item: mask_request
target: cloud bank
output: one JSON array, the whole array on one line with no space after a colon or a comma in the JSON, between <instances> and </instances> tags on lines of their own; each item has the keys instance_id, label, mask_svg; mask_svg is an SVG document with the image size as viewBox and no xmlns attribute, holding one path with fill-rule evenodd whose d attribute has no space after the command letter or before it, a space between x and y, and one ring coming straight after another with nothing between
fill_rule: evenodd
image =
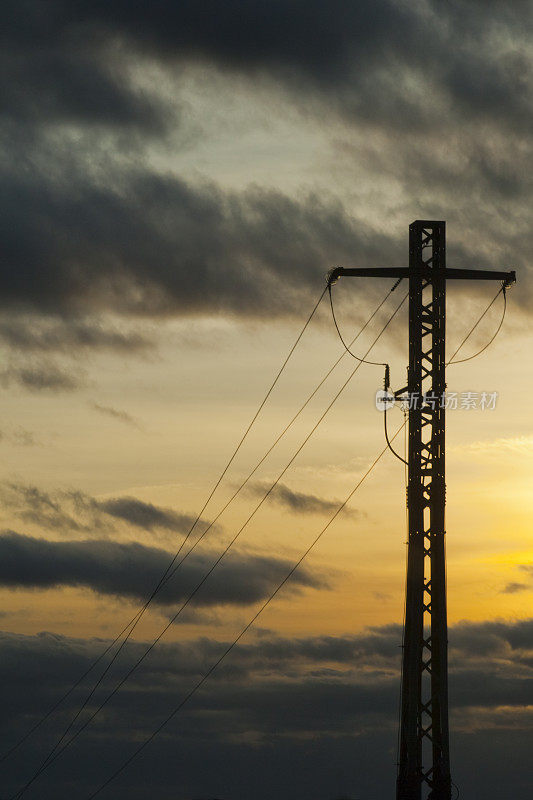
<instances>
[{"instance_id":1,"label":"cloud bank","mask_svg":"<svg viewBox=\"0 0 533 800\"><path fill-rule=\"evenodd\" d=\"M151 593L170 563L172 555L168 551L134 542L126 543L97 539L68 542L54 542L20 534L13 531L4 531L0 536L0 585L12 589L47 589L67 586L86 588L100 594L123 598L136 602L143 602ZM290 570L293 562L281 558L231 553L220 564L194 599L194 605L204 606L223 605L245 606L268 597L273 589ZM176 574L157 595L154 602L166 606L182 602L200 582L219 555L219 551L193 552ZM294 574L289 591L296 591L306 588L327 588L328 582L304 566Z\"/></svg>"},{"instance_id":2,"label":"cloud bank","mask_svg":"<svg viewBox=\"0 0 533 800\"><path fill-rule=\"evenodd\" d=\"M338 139L340 119L355 144L339 144L337 151L346 163L365 164L365 183L386 176L391 186L403 189L392 217L452 216L457 224L455 255L463 265L518 266L525 291L518 300L529 297L528 256L532 245L528 211L533 183L530 125L533 106L533 62L529 34L533 28L531 6L526 2L481 4L475 0L405 3L395 0L372 2L272 2L267 7L255 1L201 4L186 1L172 7L159 2L117 3L52 1L44 8L38 0L8 3L2 35L2 85L6 113L0 131L5 156L0 162L4 268L0 282L1 302L58 319L67 315L69 332L50 326L40 347L75 345L141 352L147 343L134 335L126 336L72 321L75 314L91 317L109 313L147 317L208 315L268 318L294 314L320 290L324 272L334 263L396 263L405 260L406 243L393 227L341 203L328 186L294 196L256 185L237 192L206 178L192 182L168 170L155 170L149 155L153 142L164 142L179 129L181 116L153 82L143 84L138 75L154 64L179 93L179 77L200 63L210 73L266 88L277 114L289 103L312 120L331 118L331 136ZM11 324L0 335L18 347L38 346L27 332Z\"/></svg>"},{"instance_id":3,"label":"cloud bank","mask_svg":"<svg viewBox=\"0 0 533 800\"><path fill-rule=\"evenodd\" d=\"M400 625L387 625L340 637L309 637L293 639L267 636L244 641L138 761L112 785L114 798L142 798L149 780L150 790L169 800L174 796L193 797L270 798L386 796L393 792L401 632ZM463 792L490 797L508 791L519 800L527 800L530 785L515 767L526 757L533 720L530 703L533 680L533 620L514 622L461 623L450 628L452 753L455 779ZM65 792L74 781L80 792L89 793L161 721L224 650L227 643L204 638L160 645L148 658L128 686L113 699L99 723L91 727L53 774L39 782L39 796L46 800ZM0 679L7 692L2 723L6 728L5 742L10 743L53 702L105 647L104 641L76 639L45 633L30 637L7 633L0 635L4 657L0 665ZM9 763L9 786L14 788L27 772L27 752ZM128 643L125 656L128 663L141 653L144 643ZM76 697L69 699L64 713L76 709ZM118 666L110 677L110 686L123 672ZM64 719L58 720L56 729L63 730Z\"/></svg>"}]
</instances>

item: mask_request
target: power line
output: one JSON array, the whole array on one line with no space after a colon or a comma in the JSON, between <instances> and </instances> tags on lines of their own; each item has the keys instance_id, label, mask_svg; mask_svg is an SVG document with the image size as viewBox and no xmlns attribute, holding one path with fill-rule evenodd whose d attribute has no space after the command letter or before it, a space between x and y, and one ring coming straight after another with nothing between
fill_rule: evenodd
<instances>
[{"instance_id":1,"label":"power line","mask_svg":"<svg viewBox=\"0 0 533 800\"><path fill-rule=\"evenodd\" d=\"M388 363L384 362L375 362L367 360L356 355L346 343L339 328L335 314L333 303L331 287L332 283L328 283L329 296L331 311L334 324L341 342L348 354L361 363L378 366L385 366L384 392L388 392L389 388L389 384L390 368ZM388 436L387 421L387 398L384 396L384 433L386 442L389 449L395 457L405 464L408 463L393 448ZM401 282L402 278L398 278L391 291L394 291Z\"/></svg>"},{"instance_id":2,"label":"power line","mask_svg":"<svg viewBox=\"0 0 533 800\"><path fill-rule=\"evenodd\" d=\"M391 441L388 436L387 417L387 401L385 397L384 401L385 405L383 413L384 419L384 434L388 449L392 452L392 454L406 466L408 465L408 461L397 453L392 446Z\"/></svg>"},{"instance_id":3,"label":"power line","mask_svg":"<svg viewBox=\"0 0 533 800\"><path fill-rule=\"evenodd\" d=\"M289 580L320 540L337 517L349 502L355 493L375 467L388 448L384 447L359 481L306 550L251 619L242 629L238 635L204 674L176 707L138 747L130 757L102 784L91 794L86 799L92 800L123 772L132 762L179 712L207 680L210 676L235 647ZM392 438L392 442L405 425L405 421L397 430Z\"/></svg>"},{"instance_id":4,"label":"power line","mask_svg":"<svg viewBox=\"0 0 533 800\"><path fill-rule=\"evenodd\" d=\"M260 404L229 459L210 492L207 498L176 553L173 557L156 586L136 615L132 618L102 653L97 657L83 674L77 679L63 696L12 746L0 756L0 763L4 762L21 745L55 712L64 701L81 683L121 638L128 631L125 641L128 640L149 605L164 583L167 576L178 558L180 553L202 516L209 503L241 448L277 383L306 330L313 318L326 292L327 287L321 293L313 308ZM92 695L94 689L66 731L67 732L75 721ZM109 669L110 663L97 683L97 687ZM115 660L123 645L121 645L111 662Z\"/></svg>"},{"instance_id":5,"label":"power line","mask_svg":"<svg viewBox=\"0 0 533 800\"><path fill-rule=\"evenodd\" d=\"M326 409L278 476L233 538L167 624L144 652L130 668L123 677L96 709L68 740L61 748L60 744L66 736L65 732L29 780L10 800L20 799L30 786L70 745L92 721L110 700L115 695L152 650L205 583L214 570L236 541L277 485L321 423L338 398L359 369L363 361L361 360L350 374ZM407 293L400 302L367 350L365 356L369 353L388 327L400 309L407 298ZM177 569L195 548L206 534L207 529L196 541L168 577L169 580ZM91 697L94 693L96 686L91 692ZM123 641L120 650L125 645ZM71 722L68 729L73 726ZM78 711L76 718L80 715Z\"/></svg>"},{"instance_id":6,"label":"power line","mask_svg":"<svg viewBox=\"0 0 533 800\"><path fill-rule=\"evenodd\" d=\"M504 283L490 303L450 358L446 365L463 363L474 359L485 351L495 339L502 328L506 313L507 300L506 299L506 287ZM455 357L460 350L488 312L500 294L502 292L504 302L502 316L499 324L494 334L484 347L474 354L464 359L454 360Z\"/></svg>"},{"instance_id":7,"label":"power line","mask_svg":"<svg viewBox=\"0 0 533 800\"><path fill-rule=\"evenodd\" d=\"M446 365L463 363L474 359L486 350L494 340L502 328L506 312L506 287L503 283L502 286L484 311L462 341ZM468 340L492 306L501 292L503 293L504 303L502 315L500 322L494 334L484 347L474 354L466 358L455 361L453 361L454 358ZM387 425L387 401L384 397L384 431L385 439L390 450L396 458L402 462L407 466L407 460L396 452L389 441ZM386 365L385 391L388 391L388 378L388 365Z\"/></svg>"},{"instance_id":8,"label":"power line","mask_svg":"<svg viewBox=\"0 0 533 800\"><path fill-rule=\"evenodd\" d=\"M327 287L329 294L330 305L333 321L340 340L347 352L355 359L362 363L365 363L369 365L382 366L387 367L387 363L369 361L364 357L360 357L353 353L350 348L346 343L339 328L334 309L332 296L331 283L328 283ZM400 281L397 281L392 290L393 292Z\"/></svg>"},{"instance_id":9,"label":"power line","mask_svg":"<svg viewBox=\"0 0 533 800\"><path fill-rule=\"evenodd\" d=\"M301 406L296 413L283 429L273 443L257 463L245 479L239 486L234 493L190 549L185 556L174 568L165 580L165 582L171 579L183 562L196 547L205 536L209 530L217 521L231 503L248 483L258 469L264 462L268 456L291 427L312 399L323 385L346 354L344 352L335 362ZM377 314L388 298L389 294L393 292L397 284L395 284L383 299L353 339L351 343L352 345L359 337ZM391 320L389 320L372 345L372 348L387 327ZM407 294L400 303L401 307L407 296ZM348 380L352 378L356 371L354 371ZM346 384L341 389L342 392ZM397 309L392 316L396 314Z\"/></svg>"},{"instance_id":10,"label":"power line","mask_svg":"<svg viewBox=\"0 0 533 800\"><path fill-rule=\"evenodd\" d=\"M0 757L0 764L6 760L51 716L80 684L112 648L135 620L137 617L133 617L117 636L100 654L89 666L86 670L55 703L23 736Z\"/></svg>"},{"instance_id":11,"label":"power line","mask_svg":"<svg viewBox=\"0 0 533 800\"><path fill-rule=\"evenodd\" d=\"M344 352L335 362L282 431L270 447L212 521L183 559L176 564L170 573L167 573L158 590L159 591L173 576L187 557L208 532L236 497L251 479L257 470L297 419L346 354ZM131 635L134 628L132 628L125 639L115 653L104 671L99 677L73 718L42 764L46 763L61 743L87 705ZM128 628L139 620L143 610L142 608L116 638L57 703L17 744L20 744L32 734L59 706L63 701L82 681L96 665L109 651ZM398 284L394 284L353 339L351 345L357 340L374 318ZM14 745L11 752L19 745Z\"/></svg>"},{"instance_id":12,"label":"power line","mask_svg":"<svg viewBox=\"0 0 533 800\"><path fill-rule=\"evenodd\" d=\"M237 496L244 488L268 456L287 432L332 373L347 353L342 353L281 432L273 443L204 531L200 538L182 560L175 564L173 569L167 573L165 577L154 596L174 575L185 559L199 542L209 531ZM70 688L40 720L11 748L0 759L0 763L4 760L48 719L53 713L111 649L128 629L132 625L138 622L144 610L140 609L136 616L130 620L118 635ZM115 652L108 666L99 677L73 718L52 750L45 761L52 755L85 708L133 632L134 627ZM350 346L354 344L384 305L389 296L398 285L395 283L351 341ZM294 346L290 352L294 352Z\"/></svg>"}]
</instances>

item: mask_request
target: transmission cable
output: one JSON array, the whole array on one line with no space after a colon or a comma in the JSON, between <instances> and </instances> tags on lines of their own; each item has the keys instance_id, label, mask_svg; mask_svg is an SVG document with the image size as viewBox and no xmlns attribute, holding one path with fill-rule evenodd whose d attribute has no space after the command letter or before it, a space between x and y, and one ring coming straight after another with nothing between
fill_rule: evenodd
<instances>
[{"instance_id":1,"label":"transmission cable","mask_svg":"<svg viewBox=\"0 0 533 800\"><path fill-rule=\"evenodd\" d=\"M338 398L364 362L361 360L350 374L335 396L276 479L232 539L182 604L176 613L144 652L130 668L119 682L101 703L68 740L61 748L58 742L44 761L29 780L10 800L21 798L31 784L59 757L92 721L109 701L114 696L153 649L167 631L174 623L181 613L197 593L233 545L275 488L279 482L321 423ZM396 308L365 353L365 358L372 349L388 327L407 298L407 293ZM170 578L203 538L207 531L205 531L194 543L183 558L168 577ZM66 737L64 733L60 741Z\"/></svg>"},{"instance_id":2,"label":"transmission cable","mask_svg":"<svg viewBox=\"0 0 533 800\"><path fill-rule=\"evenodd\" d=\"M384 447L361 478L303 554L296 562L255 614L219 657L204 674L173 710L121 765L114 773L92 793L86 799L92 800L99 794L127 768L132 762L156 737L179 712L208 679L222 662L237 645L267 607L274 599L318 543L336 518L343 510L358 489L373 470L388 448ZM392 438L393 441L404 427L405 421L397 430Z\"/></svg>"},{"instance_id":3,"label":"transmission cable","mask_svg":"<svg viewBox=\"0 0 533 800\"><path fill-rule=\"evenodd\" d=\"M39 720L12 746L0 757L0 764L6 760L49 718L81 683L113 647L132 624L137 617L133 617L117 636L100 654L89 666L86 670L71 686Z\"/></svg>"},{"instance_id":4,"label":"transmission cable","mask_svg":"<svg viewBox=\"0 0 533 800\"><path fill-rule=\"evenodd\" d=\"M80 684L121 638L131 626L133 626L128 634L129 638L153 598L158 592L178 557L182 549L196 527L209 503L236 457L277 383L306 330L313 318L326 292L327 287L321 293L313 308L264 397L229 459L210 492L201 509L187 533L178 550L171 560L161 578L143 606L99 656L92 663L84 673L77 679L63 696L11 747L0 756L0 764L4 761L45 722Z\"/></svg>"},{"instance_id":5,"label":"transmission cable","mask_svg":"<svg viewBox=\"0 0 533 800\"><path fill-rule=\"evenodd\" d=\"M383 413L384 421L384 432L385 438L388 448L397 459L401 461L404 465L408 466L408 461L403 457L396 452L392 445L388 435L387 418L387 401L384 397L384 409Z\"/></svg>"},{"instance_id":6,"label":"transmission cable","mask_svg":"<svg viewBox=\"0 0 533 800\"><path fill-rule=\"evenodd\" d=\"M507 302L506 295L506 287L503 283L501 287L487 307L453 354L447 363L447 365L463 363L472 360L481 354L490 346L497 336L502 328L506 313ZM503 294L503 307L502 316L498 326L495 332L489 341L478 351L469 357L453 361L455 357L469 338L493 305L500 294Z\"/></svg>"},{"instance_id":7,"label":"transmission cable","mask_svg":"<svg viewBox=\"0 0 533 800\"><path fill-rule=\"evenodd\" d=\"M185 560L207 534L237 496L245 487L268 456L287 432L346 354L344 352L336 361L290 421L281 432L274 442L210 523L186 554L165 576L151 598L147 601L146 605L109 646L104 652L101 657L106 654L132 623L133 626L124 639L99 677L52 749L40 765L39 769L45 765L54 754L94 695L131 636L142 615L156 595L172 578ZM397 282L386 295L353 339L351 345L356 341L377 314L397 285ZM89 667L78 683L88 674L93 667Z\"/></svg>"},{"instance_id":8,"label":"transmission cable","mask_svg":"<svg viewBox=\"0 0 533 800\"><path fill-rule=\"evenodd\" d=\"M328 378L346 354L344 352L336 361L290 421L278 436L274 443L263 456L236 491L214 518L194 545L166 576L159 587L158 591L170 580L190 553L213 526L235 498L251 479L253 475L285 434ZM41 768L51 758L81 714L98 688L130 637L143 612L142 608L136 617L131 621L93 664L70 690L64 698L78 685L97 663L111 648L132 623L135 624L114 654L103 673L99 677L80 707L42 763ZM377 314L397 285L397 282L386 295L353 339L351 344L352 346ZM61 700L56 704L55 709L60 704ZM26 739L30 735L31 731L26 735Z\"/></svg>"},{"instance_id":9,"label":"transmission cable","mask_svg":"<svg viewBox=\"0 0 533 800\"><path fill-rule=\"evenodd\" d=\"M336 361L290 421L281 432L270 447L230 498L206 528L199 539L182 560L177 563L165 577L157 591L161 589L173 576L190 553L215 524L231 503L244 488L281 439L288 431L346 354L344 352ZM126 626L117 637L85 672L63 697L55 705L48 713L48 717L89 673L98 662L112 648L132 624L133 626L88 694L60 737L44 761L43 764L50 758L66 736L91 699L132 634L144 610L143 608ZM391 293L396 289L396 283L385 296L351 342L352 346L382 307ZM46 718L42 718L19 742L20 745ZM11 750L12 751L19 745L15 745Z\"/></svg>"},{"instance_id":10,"label":"transmission cable","mask_svg":"<svg viewBox=\"0 0 533 800\"><path fill-rule=\"evenodd\" d=\"M487 307L462 341L449 360L446 365L463 363L474 359L486 350L494 340L502 328L506 312L506 287L504 282L501 287ZM468 340L497 299L501 292L503 295L504 303L502 316L499 324L495 332L489 341L477 352L467 358L454 361L453 360L457 354ZM391 445L388 437L387 422L387 400L384 396L384 432L386 441L391 451L395 457L406 465L409 463L404 458L398 454ZM389 392L388 372L389 368L387 364L385 371L385 392Z\"/></svg>"},{"instance_id":11,"label":"transmission cable","mask_svg":"<svg viewBox=\"0 0 533 800\"><path fill-rule=\"evenodd\" d=\"M388 363L382 362L375 362L367 360L356 355L346 343L343 337L336 319L333 303L331 287L332 283L328 283L330 305L334 324L341 342L348 353L359 362L371 365L385 367L384 390L386 394L389 391L390 367ZM388 436L387 421L387 400L385 396L383 399L384 405L384 433L386 442L389 449L395 457L405 464L406 462L393 448ZM402 278L399 278L394 285L392 292L400 283Z\"/></svg>"},{"instance_id":12,"label":"transmission cable","mask_svg":"<svg viewBox=\"0 0 533 800\"><path fill-rule=\"evenodd\" d=\"M360 357L353 353L350 348L346 343L343 337L336 319L333 303L331 286L333 285L329 282L327 287L329 294L330 305L334 324L341 342L348 353L354 358L360 362L370 365L387 367L387 363L369 361L364 357ZM398 280L391 291L395 289L399 282Z\"/></svg>"},{"instance_id":13,"label":"transmission cable","mask_svg":"<svg viewBox=\"0 0 533 800\"><path fill-rule=\"evenodd\" d=\"M21 745L50 717L81 683L121 638L131 625L133 629L128 633L127 642L146 608L141 608L116 637L73 684L60 699L12 746L0 756L0 763L4 762ZM252 426L277 382L283 370L315 313L324 294L324 290L284 362L260 406L211 493L177 553L178 557L183 546L197 523L224 475L237 454ZM342 354L327 373L300 409L256 466L252 472L215 519L209 525L208 531L223 512L251 478L256 471L328 378L346 354ZM383 299L350 343L350 348L370 323L386 301L388 297L396 288L399 282L397 281ZM83 710L95 690L100 684L107 671L100 676L96 685L84 703L79 713ZM157 591L161 588L172 575L166 574L158 586ZM115 653L111 663L115 660L120 650Z\"/></svg>"},{"instance_id":14,"label":"transmission cable","mask_svg":"<svg viewBox=\"0 0 533 800\"><path fill-rule=\"evenodd\" d=\"M480 355L490 346L497 336L502 328L506 313L507 300L506 299L506 284L502 282L502 285L492 300L462 341L446 364L447 365L463 363L474 359ZM501 293L503 296L503 307L501 319L495 332L488 342L479 351L466 358L453 361L457 354L462 348L486 315ZM407 465L408 462L398 454L390 444L387 431L387 407L386 398L384 398L385 407L384 408L384 426L385 438L392 453L402 462ZM385 391L388 391L387 371L389 367L386 367L385 387Z\"/></svg>"}]
</instances>

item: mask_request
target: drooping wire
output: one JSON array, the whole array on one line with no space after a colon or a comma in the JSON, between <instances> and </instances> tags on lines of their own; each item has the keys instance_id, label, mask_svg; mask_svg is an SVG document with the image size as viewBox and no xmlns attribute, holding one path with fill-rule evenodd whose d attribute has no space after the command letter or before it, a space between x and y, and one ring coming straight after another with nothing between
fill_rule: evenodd
<instances>
[{"instance_id":1,"label":"drooping wire","mask_svg":"<svg viewBox=\"0 0 533 800\"><path fill-rule=\"evenodd\" d=\"M321 293L313 308L260 404L225 466L215 483L201 509L176 552L153 591L140 609L106 648L92 663L84 673L76 680L68 690L18 741L2 754L0 758L0 764L4 761L48 719L81 683L121 638L127 632L126 640L130 637L147 608L164 583L165 579L172 568L185 544L192 534L219 486L240 450L258 417L266 403L315 314L324 296L326 288Z\"/></svg>"},{"instance_id":2,"label":"drooping wire","mask_svg":"<svg viewBox=\"0 0 533 800\"><path fill-rule=\"evenodd\" d=\"M390 368L388 363L382 362L375 362L367 360L356 355L345 342L336 319L332 298L331 283L328 283L329 297L333 321L341 342L347 353L360 362L376 366L381 366L385 367L384 389L386 393L389 389L389 382ZM387 423L387 401L384 397L384 429L385 439L388 447L396 458L405 463L404 459L395 451L391 444L388 436ZM400 278L394 285L392 291L399 285L402 279Z\"/></svg>"},{"instance_id":3,"label":"drooping wire","mask_svg":"<svg viewBox=\"0 0 533 800\"><path fill-rule=\"evenodd\" d=\"M502 328L506 313L507 300L506 299L506 287L504 283L502 286L466 336L448 361L447 365L463 363L472 360L480 355L490 346L497 336ZM495 332L489 341L478 351L474 354L466 358L454 360L456 355L461 349L493 305L500 294L503 294L503 308L501 320Z\"/></svg>"},{"instance_id":4,"label":"drooping wire","mask_svg":"<svg viewBox=\"0 0 533 800\"><path fill-rule=\"evenodd\" d=\"M396 451L392 446L390 439L389 441L387 422L387 401L385 397L384 402L384 409L383 413L384 421L384 433L386 442L389 449L397 459L401 461L404 465L408 464L407 460L396 452Z\"/></svg>"},{"instance_id":5,"label":"drooping wire","mask_svg":"<svg viewBox=\"0 0 533 800\"><path fill-rule=\"evenodd\" d=\"M237 645L267 607L274 599L318 543L334 521L350 501L352 497L376 466L388 448L384 447L349 494L305 551L250 620L219 657L203 675L173 710L117 769L92 793L85 800L92 800L117 778L132 762L159 734L203 685L217 668ZM403 423L391 439L394 440L406 423Z\"/></svg>"},{"instance_id":6,"label":"drooping wire","mask_svg":"<svg viewBox=\"0 0 533 800\"><path fill-rule=\"evenodd\" d=\"M354 358L360 362L370 365L387 367L387 364L383 362L375 362L368 360L364 357L360 357L353 353L350 348L346 343L339 328L335 314L332 296L331 283L328 283L327 287L329 294L330 305L334 324L341 342L348 353ZM396 283L394 287L395 289L397 284Z\"/></svg>"},{"instance_id":7,"label":"drooping wire","mask_svg":"<svg viewBox=\"0 0 533 800\"><path fill-rule=\"evenodd\" d=\"M506 286L504 282L492 300L462 341L446 364L447 365L463 363L472 360L482 354L493 342L502 328L506 313ZM504 301L502 315L500 322L495 332L489 341L478 351L474 354L464 359L454 360L455 357L462 348L491 308L501 293ZM385 438L391 452L401 461L407 465L408 462L398 454L390 444L388 437L387 426L387 404L385 399L384 412L384 428ZM388 367L386 367L385 391L388 391L387 373Z\"/></svg>"},{"instance_id":8,"label":"drooping wire","mask_svg":"<svg viewBox=\"0 0 533 800\"><path fill-rule=\"evenodd\" d=\"M57 742L46 758L23 787L8 800L18 800L42 773L69 747L100 712L109 701L119 690L149 654L201 588L270 495L311 437L318 428L327 414L359 369L363 361L360 361L350 374L335 396L276 479L232 539L196 586L187 597L178 610L148 647L94 711L62 746L60 746L66 734L62 735L61 740ZM407 298L407 293L397 306L387 321L366 351L365 358L372 349L391 323ZM195 542L170 574L169 579L199 543L208 531L206 530Z\"/></svg>"}]
</instances>

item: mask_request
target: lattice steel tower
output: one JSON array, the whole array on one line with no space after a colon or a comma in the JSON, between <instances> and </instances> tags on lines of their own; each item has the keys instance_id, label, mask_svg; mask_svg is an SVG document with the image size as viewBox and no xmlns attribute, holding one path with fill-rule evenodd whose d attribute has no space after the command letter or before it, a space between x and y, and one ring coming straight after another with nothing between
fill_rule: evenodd
<instances>
[{"instance_id":1,"label":"lattice steel tower","mask_svg":"<svg viewBox=\"0 0 533 800\"><path fill-rule=\"evenodd\" d=\"M408 551L400 739L400 757L397 791L397 800L415 800L421 797L422 782L431 787L430 797L440 800L449 800L451 793L448 720L447 629L445 559L445 410L441 401L445 391L445 333L446 299L445 222L426 223L418 221L409 226L409 343L408 396L410 398L408 448ZM421 402L424 397L433 398L428 402Z\"/></svg>"},{"instance_id":2,"label":"lattice steel tower","mask_svg":"<svg viewBox=\"0 0 533 800\"><path fill-rule=\"evenodd\" d=\"M397 800L451 800L448 711L447 628L445 542L445 410L443 400L445 389L446 279L501 280L506 287L515 281L515 273L486 270L452 269L446 267L445 222L416 220L409 227L409 268L337 268L330 273L329 283L341 276L409 278L409 355L408 386L394 394L400 396L407 389L409 402L408 467L408 554L405 622L401 698L400 747L396 794Z\"/></svg>"}]
</instances>

